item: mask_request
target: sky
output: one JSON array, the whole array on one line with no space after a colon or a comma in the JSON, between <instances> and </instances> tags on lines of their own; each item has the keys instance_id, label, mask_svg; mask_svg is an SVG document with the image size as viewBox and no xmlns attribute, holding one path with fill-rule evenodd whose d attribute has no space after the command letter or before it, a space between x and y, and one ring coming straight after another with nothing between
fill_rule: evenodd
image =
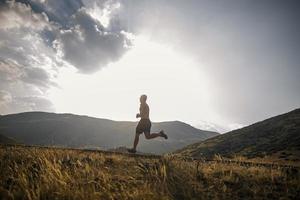
<instances>
[{"instance_id":1,"label":"sky","mask_svg":"<svg viewBox=\"0 0 300 200\"><path fill-rule=\"evenodd\" d=\"M202 129L224 132L252 124L270 117L287 112L300 107L300 3L296 0L170 0L50 0L32 0L10 1L0 0L0 115L32 111L42 111L62 113L72 113L116 120L136 121L135 115L138 111L140 94L147 94L151 120L156 121L180 120Z\"/></svg>"}]
</instances>

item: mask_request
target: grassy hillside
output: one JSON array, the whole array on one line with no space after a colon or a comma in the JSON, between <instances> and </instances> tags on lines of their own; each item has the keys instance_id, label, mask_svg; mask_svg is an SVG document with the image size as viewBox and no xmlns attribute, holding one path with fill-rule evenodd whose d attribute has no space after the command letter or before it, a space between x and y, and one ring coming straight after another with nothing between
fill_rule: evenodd
<instances>
[{"instance_id":1,"label":"grassy hillside","mask_svg":"<svg viewBox=\"0 0 300 200\"><path fill-rule=\"evenodd\" d=\"M180 200L189 199L293 199L299 198L300 184L299 170L295 169L292 171L285 168L246 167L235 164L226 164L184 161L171 155L162 157L143 157L124 154L114 154L95 151L91 152L76 150L45 148L0 146L0 199L120 199L160 199L176 199Z\"/></svg>"},{"instance_id":2,"label":"grassy hillside","mask_svg":"<svg viewBox=\"0 0 300 200\"><path fill-rule=\"evenodd\" d=\"M211 157L217 154L228 157L232 157L236 155L250 158L267 156L270 157L274 156L282 159L296 161L300 161L300 109L297 109L288 113L274 117L241 129L229 132L207 140L190 145L176 152L176 153L187 156L198 157Z\"/></svg>"},{"instance_id":3,"label":"grassy hillside","mask_svg":"<svg viewBox=\"0 0 300 200\"><path fill-rule=\"evenodd\" d=\"M17 114L8 115L0 117L0 134L13 138L25 144L44 145L50 145L81 148L96 148L109 149L121 146L132 146L136 126L137 122L114 121L110 120L70 114L60 114L40 112L29 112ZM139 146L139 151L153 153L163 153L173 151L200 140L204 140L210 137L217 135L217 133L213 132L200 130L182 122L176 121L169 121L171 122L152 123L152 131L158 131L162 129L169 135L169 139L165 140L161 138L153 140L145 140L142 135Z\"/></svg>"}]
</instances>

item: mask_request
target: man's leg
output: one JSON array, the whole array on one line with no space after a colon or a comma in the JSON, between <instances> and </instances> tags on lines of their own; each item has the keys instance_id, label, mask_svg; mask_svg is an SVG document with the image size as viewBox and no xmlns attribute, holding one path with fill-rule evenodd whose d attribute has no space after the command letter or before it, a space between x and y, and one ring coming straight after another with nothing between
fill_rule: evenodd
<instances>
[{"instance_id":1,"label":"man's leg","mask_svg":"<svg viewBox=\"0 0 300 200\"><path fill-rule=\"evenodd\" d=\"M134 141L133 148L129 149L127 149L129 153L136 153L136 149L139 141L139 135L141 134L137 133L135 135Z\"/></svg>"},{"instance_id":2,"label":"man's leg","mask_svg":"<svg viewBox=\"0 0 300 200\"><path fill-rule=\"evenodd\" d=\"M148 132L144 132L146 139L152 139L158 137L165 137L163 138L168 139L168 137L164 132L162 129L159 133L152 133L152 134Z\"/></svg>"},{"instance_id":3,"label":"man's leg","mask_svg":"<svg viewBox=\"0 0 300 200\"><path fill-rule=\"evenodd\" d=\"M158 137L162 136L161 135L160 133L154 133L144 132L146 140L147 139L152 139Z\"/></svg>"},{"instance_id":4,"label":"man's leg","mask_svg":"<svg viewBox=\"0 0 300 200\"><path fill-rule=\"evenodd\" d=\"M139 140L139 138L140 134L138 133L136 133L135 136L133 148L135 151L138 144Z\"/></svg>"}]
</instances>

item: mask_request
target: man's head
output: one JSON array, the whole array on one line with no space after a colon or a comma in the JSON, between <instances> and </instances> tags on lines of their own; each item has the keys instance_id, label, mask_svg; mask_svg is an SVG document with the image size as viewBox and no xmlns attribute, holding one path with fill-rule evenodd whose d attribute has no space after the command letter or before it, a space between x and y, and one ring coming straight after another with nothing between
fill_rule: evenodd
<instances>
[{"instance_id":1,"label":"man's head","mask_svg":"<svg viewBox=\"0 0 300 200\"><path fill-rule=\"evenodd\" d=\"M143 94L142 96L141 94L140 101L141 103L145 103L147 99L147 95Z\"/></svg>"}]
</instances>

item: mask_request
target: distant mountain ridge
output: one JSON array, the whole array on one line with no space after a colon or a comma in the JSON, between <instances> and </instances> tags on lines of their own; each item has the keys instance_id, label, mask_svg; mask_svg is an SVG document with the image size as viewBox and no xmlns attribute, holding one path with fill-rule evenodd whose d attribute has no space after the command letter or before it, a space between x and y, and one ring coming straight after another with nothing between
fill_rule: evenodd
<instances>
[{"instance_id":1,"label":"distant mountain ridge","mask_svg":"<svg viewBox=\"0 0 300 200\"><path fill-rule=\"evenodd\" d=\"M264 120L246 127L236 130L199 142L195 143L174 152L185 156L200 157L211 157L217 154L227 157L231 157L237 155L248 157L248 158L259 157L266 155L272 155L280 153L283 154L281 156L286 158L290 156L300 161L300 109L297 109L290 112Z\"/></svg>"},{"instance_id":2,"label":"distant mountain ridge","mask_svg":"<svg viewBox=\"0 0 300 200\"><path fill-rule=\"evenodd\" d=\"M50 145L71 147L80 148L98 148L107 149L116 148L122 146L126 146L131 147L135 133L135 128L138 122L118 121L71 114L61 114L42 112L27 112L17 114L3 115L0 119L0 134L13 138L25 144L42 145ZM151 153L164 153L176 150L194 142L204 140L219 134L215 132L200 130L180 121L171 121L167 122L152 123L152 131L158 131L162 129L169 135L169 139L165 140L161 138L152 140L145 140L143 134L140 138L139 151Z\"/></svg>"},{"instance_id":3,"label":"distant mountain ridge","mask_svg":"<svg viewBox=\"0 0 300 200\"><path fill-rule=\"evenodd\" d=\"M1 135L0 136L0 144L13 144L17 143L14 139Z\"/></svg>"}]
</instances>

